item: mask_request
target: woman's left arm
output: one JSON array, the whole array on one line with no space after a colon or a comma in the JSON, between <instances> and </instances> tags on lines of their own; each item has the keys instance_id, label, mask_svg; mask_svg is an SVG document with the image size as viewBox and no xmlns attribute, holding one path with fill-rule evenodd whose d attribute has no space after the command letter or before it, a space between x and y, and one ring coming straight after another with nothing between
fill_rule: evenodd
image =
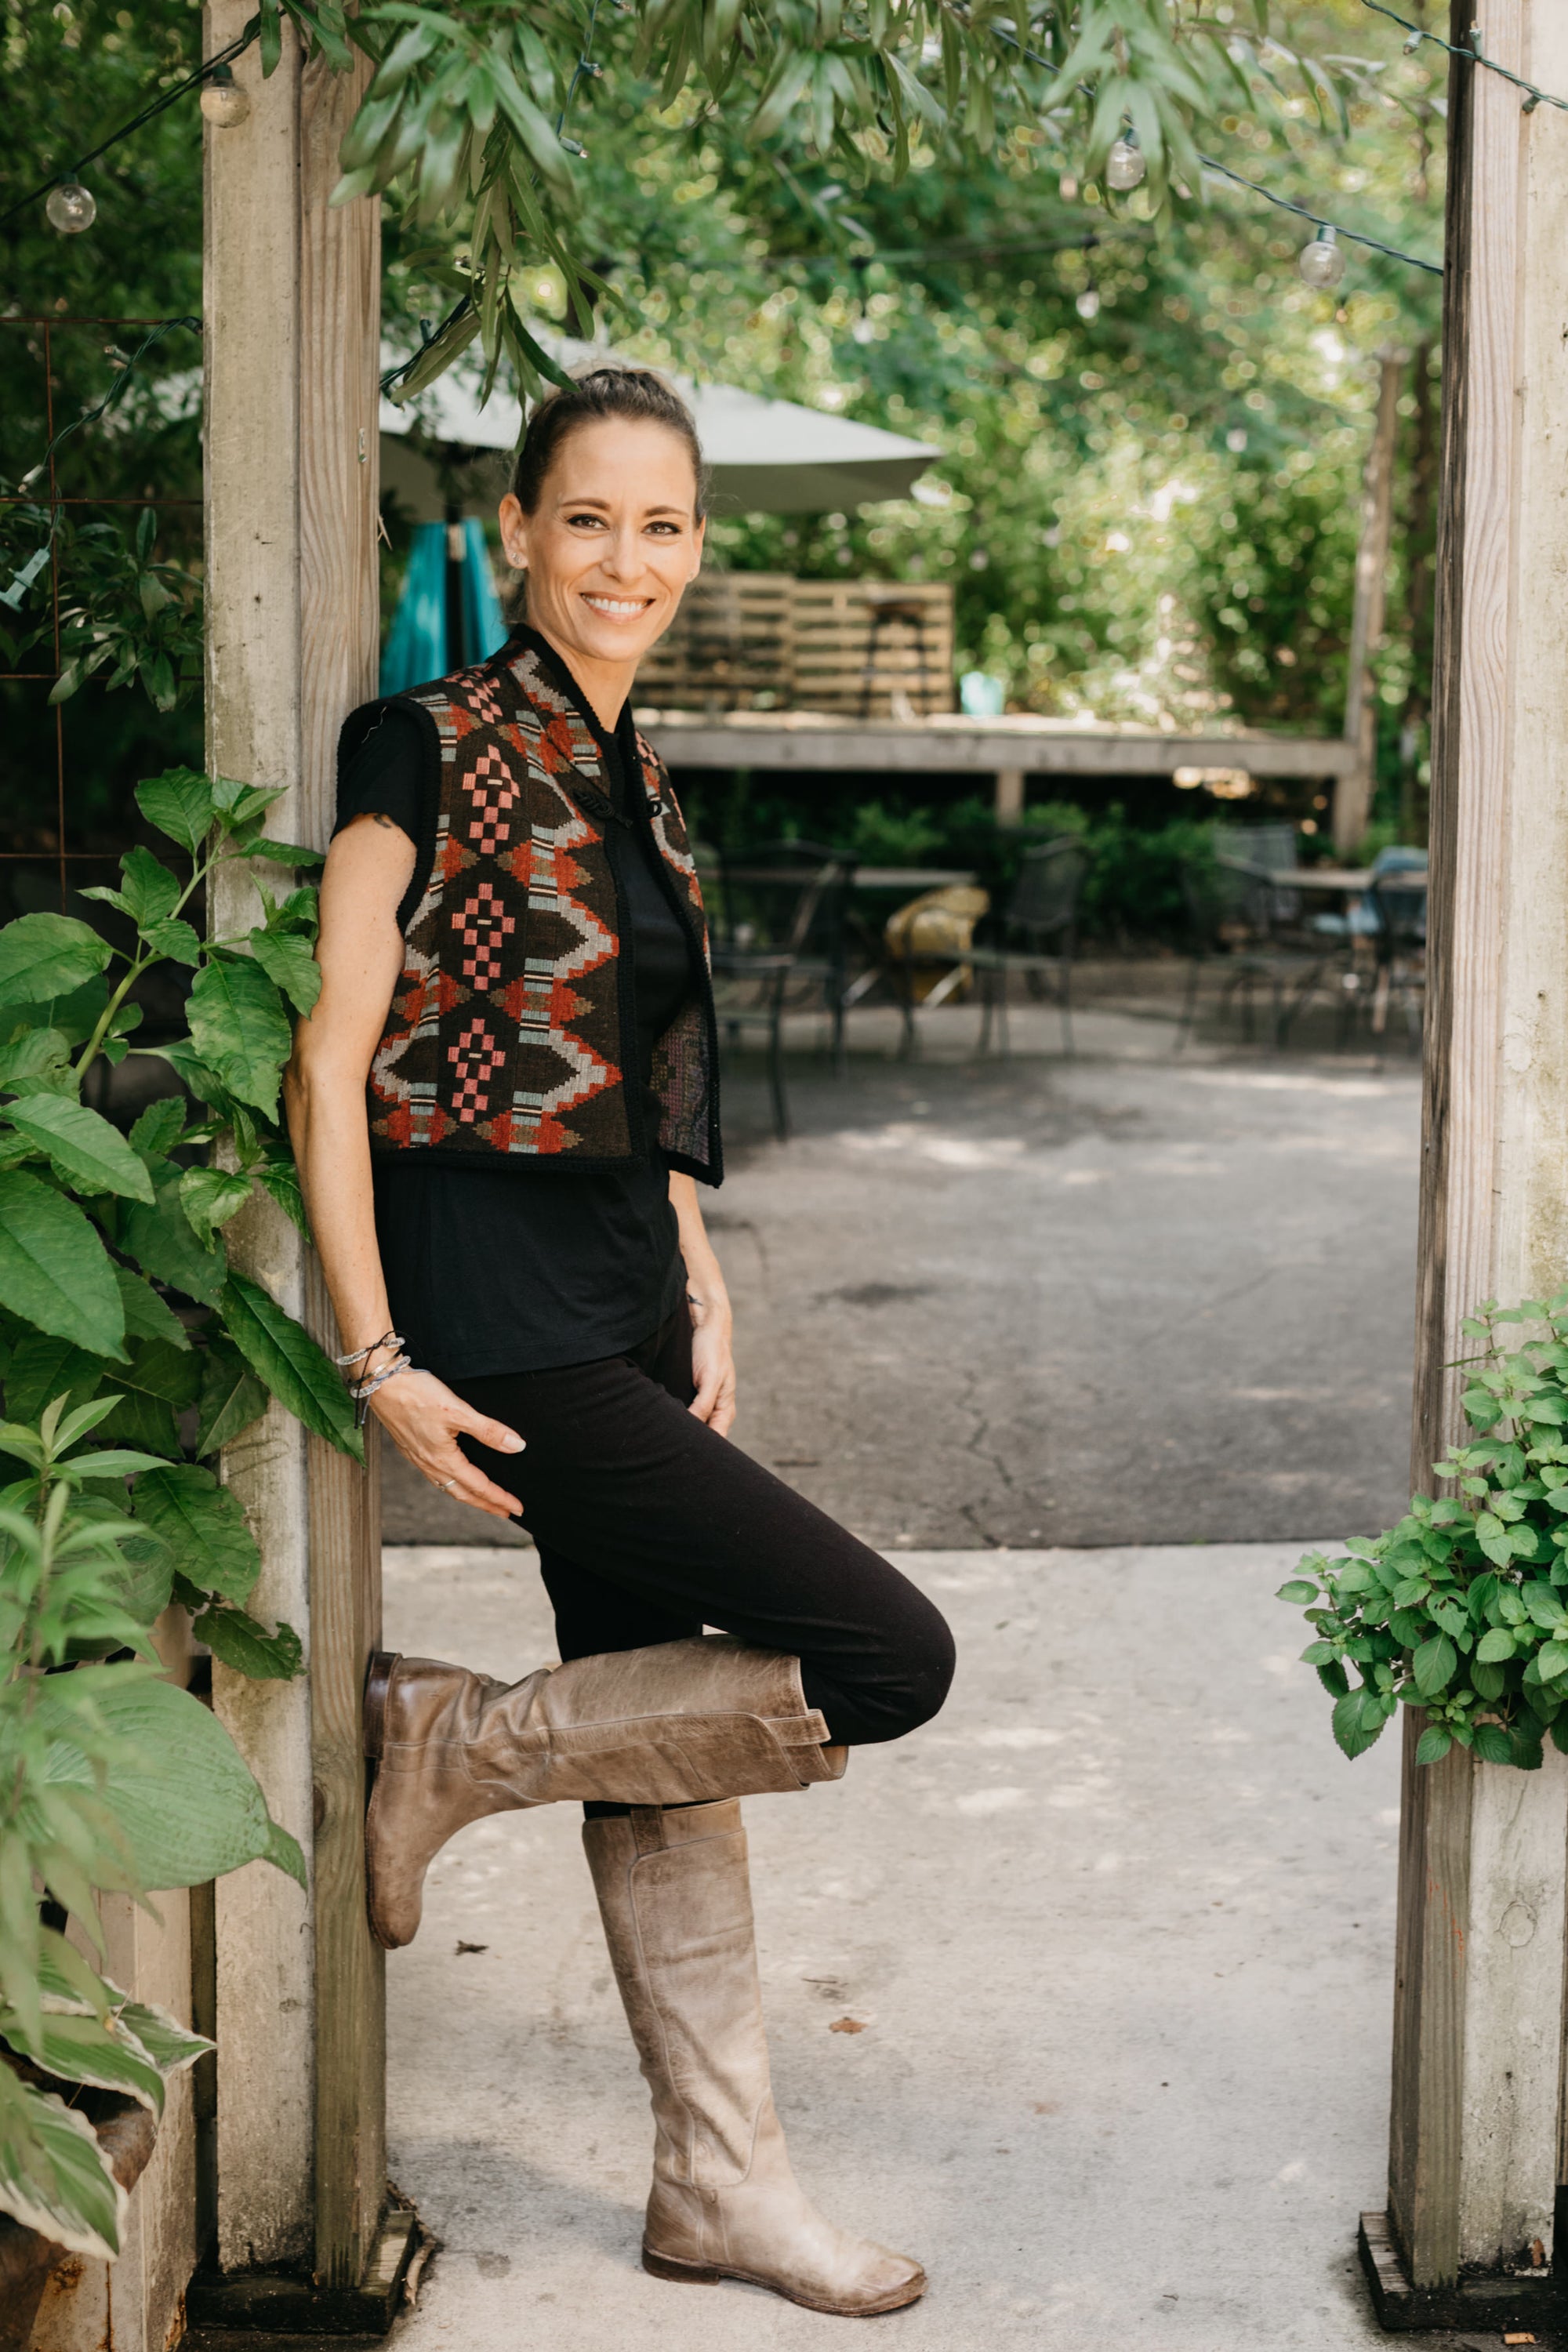
<instances>
[{"instance_id":1,"label":"woman's left arm","mask_svg":"<svg viewBox=\"0 0 1568 2352\"><path fill-rule=\"evenodd\" d=\"M693 1327L692 1354L697 1392L689 1410L720 1435L727 1435L735 1416L735 1371L731 1343L732 1314L720 1265L706 1231L693 1178L671 1171L668 1194L677 1215Z\"/></svg>"}]
</instances>

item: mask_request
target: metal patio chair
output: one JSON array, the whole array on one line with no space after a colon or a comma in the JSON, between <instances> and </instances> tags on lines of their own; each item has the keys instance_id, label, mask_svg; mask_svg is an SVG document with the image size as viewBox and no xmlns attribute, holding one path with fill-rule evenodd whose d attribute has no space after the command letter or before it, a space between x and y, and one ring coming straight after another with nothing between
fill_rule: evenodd
<instances>
[{"instance_id":1,"label":"metal patio chair","mask_svg":"<svg viewBox=\"0 0 1568 2352\"><path fill-rule=\"evenodd\" d=\"M844 1051L845 905L854 861L820 844L794 840L766 844L720 861L719 915L712 951L715 1010L721 1032L733 1042L748 1032L760 1034L765 1044L775 1136L784 1141L791 1131L784 1054L783 1023L787 1011L816 1008L829 1013L834 1067L841 1069Z\"/></svg>"},{"instance_id":2,"label":"metal patio chair","mask_svg":"<svg viewBox=\"0 0 1568 2352\"><path fill-rule=\"evenodd\" d=\"M1072 1056L1071 982L1079 899L1091 863L1089 852L1075 836L1067 835L1026 849L1005 908L993 919L966 960L979 979L983 1010L978 1051L986 1052L994 1023L1000 1055L1009 1053L1007 1017L1008 983L1013 975L1021 974L1031 992L1042 997L1053 990L1060 1013L1063 1055Z\"/></svg>"}]
</instances>

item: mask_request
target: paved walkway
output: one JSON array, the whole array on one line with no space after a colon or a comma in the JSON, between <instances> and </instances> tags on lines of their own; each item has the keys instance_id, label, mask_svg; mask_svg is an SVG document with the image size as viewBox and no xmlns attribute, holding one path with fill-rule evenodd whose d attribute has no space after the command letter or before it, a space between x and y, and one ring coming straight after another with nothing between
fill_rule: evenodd
<instances>
[{"instance_id":1,"label":"paved walkway","mask_svg":"<svg viewBox=\"0 0 1568 2352\"><path fill-rule=\"evenodd\" d=\"M1397 1777L1392 1740L1352 1767L1331 1746L1321 1694L1295 1659L1300 1621L1270 1597L1300 1544L1078 1550L923 1550L900 1560L952 1616L963 1663L950 1707L923 1735L854 1759L844 1784L749 1804L779 2102L800 2173L836 2214L922 2256L934 2282L924 2304L878 2324L878 2337L915 2352L987 2352L1005 2343L1067 2352L1341 2352L1379 2344L1352 2262L1356 2211L1380 2202L1385 2148ZM686 2289L646 2278L636 2258L652 2127L602 1946L571 1808L478 1823L437 1860L419 1941L391 1962L393 2173L444 2242L396 2352L763 2352L848 2342L843 2325L741 2288ZM527 1553L406 1548L387 1557L387 1622L393 1643L518 1674L551 1653L550 1623Z\"/></svg>"}]
</instances>

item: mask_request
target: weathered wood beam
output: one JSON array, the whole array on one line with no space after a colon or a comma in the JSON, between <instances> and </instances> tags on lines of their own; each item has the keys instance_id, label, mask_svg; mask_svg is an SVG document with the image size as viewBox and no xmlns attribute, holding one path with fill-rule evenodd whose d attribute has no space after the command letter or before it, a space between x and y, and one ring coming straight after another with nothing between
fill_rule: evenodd
<instances>
[{"instance_id":1,"label":"weathered wood beam","mask_svg":"<svg viewBox=\"0 0 1568 2352\"><path fill-rule=\"evenodd\" d=\"M1346 740L1355 751L1355 766L1336 780L1331 824L1336 852L1346 856L1358 848L1369 821L1375 782L1376 710L1372 662L1383 636L1388 562L1392 533L1394 478L1399 420L1398 401L1406 362L1405 355L1386 352L1380 357L1378 398L1363 478L1351 638L1347 658Z\"/></svg>"},{"instance_id":2,"label":"weathered wood beam","mask_svg":"<svg viewBox=\"0 0 1568 2352\"><path fill-rule=\"evenodd\" d=\"M1245 769L1257 777L1330 779L1347 773L1355 766L1356 748L1339 737L1297 738L1261 735L1164 735L1148 730L1075 729L1058 721L1018 719L997 723L955 718L912 723L820 718L813 714L741 714L711 719L650 709L638 715L671 768L833 771L876 773L1068 774L1110 778L1173 774L1181 768Z\"/></svg>"},{"instance_id":3,"label":"weathered wood beam","mask_svg":"<svg viewBox=\"0 0 1568 2352\"><path fill-rule=\"evenodd\" d=\"M1462 1431L1454 1361L1467 1351L1460 1319L1490 1296L1510 1302L1555 1290L1568 1264L1568 123L1547 109L1523 115L1518 93L1494 75L1459 66L1451 85L1443 481L1434 731L1431 912L1413 1476L1430 1488L1432 1463ZM1563 1869L1568 1840L1568 1761L1552 1750L1535 1776L1453 1754L1439 1769L1415 1766L1415 1718L1406 1721L1389 2215L1405 2300L1377 2290L1389 2325L1481 2325L1528 2297L1533 2245L1551 2262L1558 2182L1564 1991ZM1550 88L1568 89L1568 14L1551 0L1488 0L1487 53ZM1467 42L1473 11L1461 0L1450 37Z\"/></svg>"}]
</instances>

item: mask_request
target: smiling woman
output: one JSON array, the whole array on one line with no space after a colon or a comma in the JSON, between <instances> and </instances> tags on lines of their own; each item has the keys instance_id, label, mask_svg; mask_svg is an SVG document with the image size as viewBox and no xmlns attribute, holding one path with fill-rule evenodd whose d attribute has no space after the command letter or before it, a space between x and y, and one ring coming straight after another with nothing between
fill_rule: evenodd
<instances>
[{"instance_id":1,"label":"smiling woman","mask_svg":"<svg viewBox=\"0 0 1568 2352\"><path fill-rule=\"evenodd\" d=\"M700 888L665 768L633 724L628 698L638 660L672 620L702 558L702 462L691 418L669 387L647 372L600 369L540 404L500 514L505 551L525 576L526 619L488 662L353 713L343 734L338 825L321 888L321 997L299 1028L287 1093L298 1162L356 1395L431 1483L489 1516L521 1515L535 1541L564 1664L506 1688L479 1673L428 1660L373 1660L364 1736L377 1769L366 1830L372 1928L391 1948L417 1932L426 1866L449 1836L481 1814L561 1800L584 1801L589 1864L659 2128L643 2259L661 2277L743 2277L822 2312L858 2314L900 2308L924 2291L920 2264L839 2231L795 2187L770 2097L738 1797L840 1778L849 1745L895 1739L937 1712L952 1672L952 1641L938 1612L891 1567L725 1440L735 1409L729 1304L695 1192L721 1179L716 1034Z\"/></svg>"}]
</instances>

